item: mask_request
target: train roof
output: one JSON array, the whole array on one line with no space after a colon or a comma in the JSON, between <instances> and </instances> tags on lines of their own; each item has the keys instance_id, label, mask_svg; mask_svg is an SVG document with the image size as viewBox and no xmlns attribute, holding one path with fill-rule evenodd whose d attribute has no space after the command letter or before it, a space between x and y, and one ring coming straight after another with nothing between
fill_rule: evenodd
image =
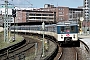
<instances>
[{"instance_id":1,"label":"train roof","mask_svg":"<svg viewBox=\"0 0 90 60\"><path fill-rule=\"evenodd\" d=\"M23 25L21 26L15 26L18 27L42 27L42 25ZM54 26L56 26L56 24L48 24L50 25L45 25L45 27Z\"/></svg>"},{"instance_id":2,"label":"train roof","mask_svg":"<svg viewBox=\"0 0 90 60\"><path fill-rule=\"evenodd\" d=\"M68 26L78 25L76 21L65 21L57 23L57 26L63 26L70 25Z\"/></svg>"}]
</instances>

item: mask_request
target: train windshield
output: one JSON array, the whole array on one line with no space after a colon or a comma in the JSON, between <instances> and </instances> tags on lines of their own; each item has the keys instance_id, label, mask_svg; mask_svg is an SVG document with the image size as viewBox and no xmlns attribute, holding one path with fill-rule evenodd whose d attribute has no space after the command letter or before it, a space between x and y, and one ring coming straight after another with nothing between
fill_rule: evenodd
<instances>
[{"instance_id":1,"label":"train windshield","mask_svg":"<svg viewBox=\"0 0 90 60\"><path fill-rule=\"evenodd\" d=\"M76 30L76 26L61 26L61 33L76 33L77 31Z\"/></svg>"}]
</instances>

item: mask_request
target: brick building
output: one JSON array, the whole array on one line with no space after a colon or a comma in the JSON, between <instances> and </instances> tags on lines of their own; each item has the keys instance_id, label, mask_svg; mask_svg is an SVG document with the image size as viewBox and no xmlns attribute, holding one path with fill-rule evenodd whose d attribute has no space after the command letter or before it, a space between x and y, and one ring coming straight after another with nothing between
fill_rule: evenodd
<instances>
[{"instance_id":1,"label":"brick building","mask_svg":"<svg viewBox=\"0 0 90 60\"><path fill-rule=\"evenodd\" d=\"M42 10L47 11L51 11L56 12L56 22L58 22L68 20L69 7L63 7L57 6L59 7L54 7L54 5L46 4L45 3L44 8L39 8Z\"/></svg>"},{"instance_id":2,"label":"brick building","mask_svg":"<svg viewBox=\"0 0 90 60\"><path fill-rule=\"evenodd\" d=\"M26 12L22 10L17 10L16 13L15 23L22 23L26 22Z\"/></svg>"},{"instance_id":3,"label":"brick building","mask_svg":"<svg viewBox=\"0 0 90 60\"><path fill-rule=\"evenodd\" d=\"M74 20L78 21L81 16L82 18L83 14L83 9L81 8L72 8L59 6L58 7L54 7L54 5L46 4L45 3L44 8L40 8L41 10L50 11L56 12L56 22L64 21L69 20Z\"/></svg>"}]
</instances>

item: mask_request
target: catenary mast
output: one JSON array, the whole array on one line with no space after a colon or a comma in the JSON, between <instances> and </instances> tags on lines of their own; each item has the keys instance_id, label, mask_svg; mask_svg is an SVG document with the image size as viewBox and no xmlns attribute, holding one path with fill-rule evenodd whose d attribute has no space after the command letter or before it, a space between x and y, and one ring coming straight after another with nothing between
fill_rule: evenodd
<instances>
[{"instance_id":1,"label":"catenary mast","mask_svg":"<svg viewBox=\"0 0 90 60\"><path fill-rule=\"evenodd\" d=\"M5 0L5 8L4 21L4 42L7 42L8 40L8 0Z\"/></svg>"}]
</instances>

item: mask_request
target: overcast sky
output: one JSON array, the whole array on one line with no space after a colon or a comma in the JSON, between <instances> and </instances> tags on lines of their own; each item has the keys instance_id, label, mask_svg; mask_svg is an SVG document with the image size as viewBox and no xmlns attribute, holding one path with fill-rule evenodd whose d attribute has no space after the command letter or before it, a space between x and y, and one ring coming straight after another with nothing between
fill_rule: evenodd
<instances>
[{"instance_id":1,"label":"overcast sky","mask_svg":"<svg viewBox=\"0 0 90 60\"><path fill-rule=\"evenodd\" d=\"M64 6L68 7L75 8L79 6L83 6L83 0L8 0L9 2L10 3L16 5L14 6L25 7L33 7L37 8L44 7L44 4L52 4L56 6ZM0 0L0 4L4 3L4 0Z\"/></svg>"}]
</instances>

